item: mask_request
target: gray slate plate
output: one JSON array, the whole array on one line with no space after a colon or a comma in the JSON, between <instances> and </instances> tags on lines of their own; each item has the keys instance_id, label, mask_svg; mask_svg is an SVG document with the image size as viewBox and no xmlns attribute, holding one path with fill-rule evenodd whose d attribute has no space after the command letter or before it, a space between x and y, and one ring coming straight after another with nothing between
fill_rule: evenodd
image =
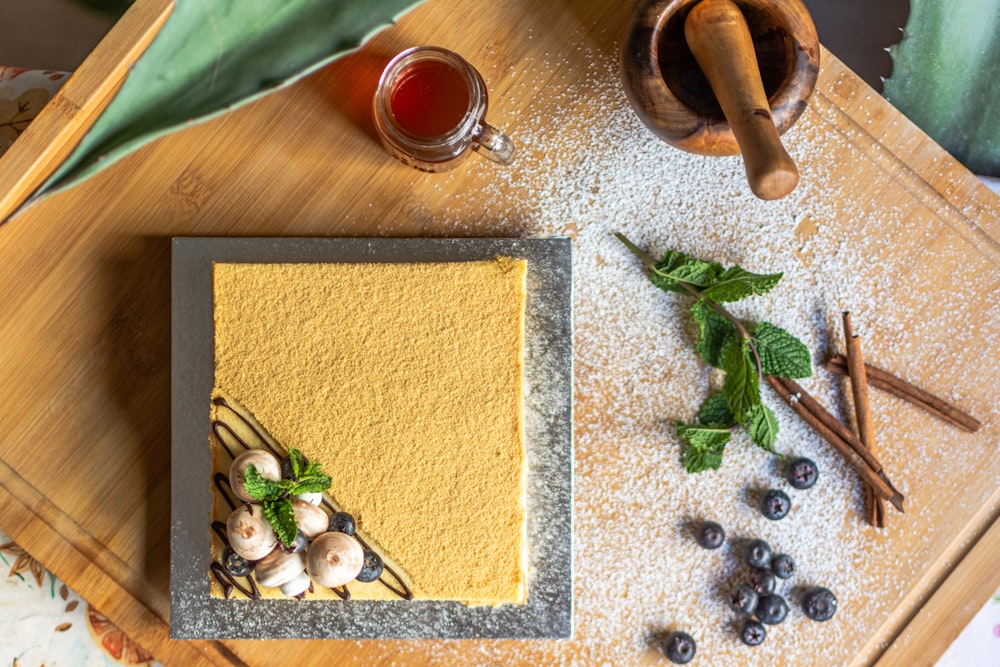
<instances>
[{"instance_id":1,"label":"gray slate plate","mask_svg":"<svg viewBox=\"0 0 1000 667\"><path fill-rule=\"evenodd\" d=\"M172 436L171 637L181 639L348 638L566 638L572 635L572 498L573 494L571 242L567 239L175 238L172 246ZM527 508L529 563L527 604L490 608L443 602L370 601L222 600L210 596L209 567L210 562L211 458L208 444L210 399L214 376L212 262L292 262L297 263L466 261L493 258L499 254L528 260L524 404L528 479Z\"/></svg>"}]
</instances>

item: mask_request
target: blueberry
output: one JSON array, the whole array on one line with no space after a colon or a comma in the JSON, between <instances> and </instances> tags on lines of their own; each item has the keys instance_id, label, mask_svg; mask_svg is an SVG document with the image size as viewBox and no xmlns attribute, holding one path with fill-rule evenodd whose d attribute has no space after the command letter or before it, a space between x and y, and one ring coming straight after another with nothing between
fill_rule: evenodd
<instances>
[{"instance_id":1,"label":"blueberry","mask_svg":"<svg viewBox=\"0 0 1000 667\"><path fill-rule=\"evenodd\" d=\"M698 545L706 549L717 549L724 543L725 535L723 528L718 523L711 521L705 521L699 525L696 531L696 541Z\"/></svg>"},{"instance_id":2,"label":"blueberry","mask_svg":"<svg viewBox=\"0 0 1000 667\"><path fill-rule=\"evenodd\" d=\"M779 520L785 517L788 513L791 506L791 502L789 496L780 490L774 489L769 489L763 495L760 502L760 509L765 518L772 520Z\"/></svg>"},{"instance_id":3,"label":"blueberry","mask_svg":"<svg viewBox=\"0 0 1000 667\"><path fill-rule=\"evenodd\" d=\"M760 622L769 625L779 624L786 618L788 611L787 603L783 597L777 594L769 594L760 596L755 615Z\"/></svg>"},{"instance_id":4,"label":"blueberry","mask_svg":"<svg viewBox=\"0 0 1000 667\"><path fill-rule=\"evenodd\" d=\"M742 624L739 631L740 640L745 644L749 646L756 646L762 643L766 636L766 629L759 621L752 619L746 619Z\"/></svg>"},{"instance_id":5,"label":"blueberry","mask_svg":"<svg viewBox=\"0 0 1000 667\"><path fill-rule=\"evenodd\" d=\"M753 614L757 608L759 601L759 594L750 586L746 584L738 584L728 593L727 602L730 609L739 613L749 614Z\"/></svg>"},{"instance_id":6,"label":"blueberry","mask_svg":"<svg viewBox=\"0 0 1000 667\"><path fill-rule=\"evenodd\" d=\"M289 553L293 553L306 551L309 543L305 535L299 530L293 543L290 547L284 547L284 550Z\"/></svg>"},{"instance_id":7,"label":"blueberry","mask_svg":"<svg viewBox=\"0 0 1000 667\"><path fill-rule=\"evenodd\" d=\"M383 571L384 567L382 559L373 551L369 549L364 549L364 563L362 569L356 577L358 581L366 583L375 581L380 577Z\"/></svg>"},{"instance_id":8,"label":"blueberry","mask_svg":"<svg viewBox=\"0 0 1000 667\"><path fill-rule=\"evenodd\" d=\"M798 457L789 461L785 468L785 476L790 485L797 489L808 489L814 485L818 477L818 469L815 463L810 459L803 457Z\"/></svg>"},{"instance_id":9,"label":"blueberry","mask_svg":"<svg viewBox=\"0 0 1000 667\"><path fill-rule=\"evenodd\" d=\"M772 551L768 543L761 539L755 539L748 542L744 545L742 553L744 562L751 567L756 568L766 568L770 563Z\"/></svg>"},{"instance_id":10,"label":"blueberry","mask_svg":"<svg viewBox=\"0 0 1000 667\"><path fill-rule=\"evenodd\" d=\"M281 458L281 470L283 479L291 480L296 478L293 471L290 458L286 456ZM303 465L308 465L308 460L302 455L302 461Z\"/></svg>"},{"instance_id":11,"label":"blueberry","mask_svg":"<svg viewBox=\"0 0 1000 667\"><path fill-rule=\"evenodd\" d=\"M329 527L329 531L344 533L350 536L354 535L356 531L356 523L354 517L350 514L346 512L337 512L330 516Z\"/></svg>"},{"instance_id":12,"label":"blueberry","mask_svg":"<svg viewBox=\"0 0 1000 667\"><path fill-rule=\"evenodd\" d=\"M696 651L696 647L694 639L687 633L679 631L673 631L667 636L663 643L663 651L669 660L676 664L685 664L691 661L695 655Z\"/></svg>"},{"instance_id":13,"label":"blueberry","mask_svg":"<svg viewBox=\"0 0 1000 667\"><path fill-rule=\"evenodd\" d=\"M776 584L776 579L775 575L770 569L762 568L754 568L751 573L751 587L760 595L766 595L774 592Z\"/></svg>"},{"instance_id":14,"label":"blueberry","mask_svg":"<svg viewBox=\"0 0 1000 667\"><path fill-rule=\"evenodd\" d=\"M253 564L249 561L231 549L227 547L223 555L222 564L225 570L231 575L235 577L248 576L251 572L253 568Z\"/></svg>"},{"instance_id":15,"label":"blueberry","mask_svg":"<svg viewBox=\"0 0 1000 667\"><path fill-rule=\"evenodd\" d=\"M837 609L837 600L833 593L828 589L824 587L813 587L804 593L801 602L803 610L807 617L815 621L823 622L828 620L833 617Z\"/></svg>"},{"instance_id":16,"label":"blueberry","mask_svg":"<svg viewBox=\"0 0 1000 667\"><path fill-rule=\"evenodd\" d=\"M771 569L775 576L782 579L788 579L794 574L795 568L795 564L792 558L786 554L776 554L771 561Z\"/></svg>"}]
</instances>

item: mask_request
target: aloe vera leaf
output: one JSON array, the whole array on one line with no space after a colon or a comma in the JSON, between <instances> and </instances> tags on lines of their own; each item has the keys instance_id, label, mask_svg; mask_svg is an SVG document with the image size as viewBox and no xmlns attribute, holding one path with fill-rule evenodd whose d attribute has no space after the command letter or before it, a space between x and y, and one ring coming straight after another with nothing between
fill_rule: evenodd
<instances>
[{"instance_id":1,"label":"aloe vera leaf","mask_svg":"<svg viewBox=\"0 0 1000 667\"><path fill-rule=\"evenodd\" d=\"M423 0L179 0L161 31L136 63L119 91L76 148L34 196L65 189L89 177L151 141L180 128L209 119L286 86L356 48Z\"/></svg>"},{"instance_id":2,"label":"aloe vera leaf","mask_svg":"<svg viewBox=\"0 0 1000 667\"><path fill-rule=\"evenodd\" d=\"M1000 0L911 0L911 10L902 41L890 50L894 65L892 76L884 82L883 94L888 100L973 172L984 175L1000 176L1000 81Z\"/></svg>"}]
</instances>

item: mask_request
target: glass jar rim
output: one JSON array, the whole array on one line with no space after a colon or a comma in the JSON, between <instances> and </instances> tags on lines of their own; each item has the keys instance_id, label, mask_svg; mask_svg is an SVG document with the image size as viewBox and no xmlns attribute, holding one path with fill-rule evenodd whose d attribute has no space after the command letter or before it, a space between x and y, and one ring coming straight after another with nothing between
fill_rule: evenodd
<instances>
[{"instance_id":1,"label":"glass jar rim","mask_svg":"<svg viewBox=\"0 0 1000 667\"><path fill-rule=\"evenodd\" d=\"M443 149L470 136L486 114L485 85L477 70L457 53L441 47L431 46L414 46L399 53L388 62L379 79L375 101L376 111L381 117L383 129L391 133L395 140L413 148L427 150ZM415 134L405 129L397 120L391 106L391 93L394 80L405 67L418 60L427 59L445 63L461 74L466 83L469 94L468 106L462 120L451 130L444 134L430 137Z\"/></svg>"}]
</instances>

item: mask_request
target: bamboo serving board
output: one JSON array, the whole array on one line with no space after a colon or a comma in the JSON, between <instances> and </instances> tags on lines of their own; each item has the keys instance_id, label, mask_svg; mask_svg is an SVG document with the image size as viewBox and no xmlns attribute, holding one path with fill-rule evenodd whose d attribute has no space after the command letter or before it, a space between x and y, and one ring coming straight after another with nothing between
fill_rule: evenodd
<instances>
[{"instance_id":1,"label":"bamboo serving board","mask_svg":"<svg viewBox=\"0 0 1000 667\"><path fill-rule=\"evenodd\" d=\"M160 140L78 187L26 208L0 229L0 527L166 665L417 664L484 661L477 642L338 642L170 641L169 634L170 431L170 237L175 236L510 235L531 220L531 205L504 195L494 167L472 162L447 175L425 176L391 161L373 138L367 112L375 78L389 56L414 43L433 43L456 50L478 66L491 87L491 122L518 137L548 129L570 108L583 126L601 107L585 95L567 101L565 90L585 91L595 63L614 63L631 4L573 0L567 2L430 0L355 54L283 91L226 116ZM945 346L906 377L918 384L930 377L961 387L962 406L986 422L975 437L946 431L941 452L961 452L963 467L950 467L946 455L930 469L909 469L905 452L886 453L886 466L903 470L913 498L906 518L889 517L895 540L919 561L889 614L838 619L848 636L844 647L828 647L831 664L924 663L942 652L1000 582L990 559L1000 541L1000 459L996 455L1000 385L983 377L975 360L998 353L995 295L1000 291L1000 200L826 51L818 84L790 150L823 163L801 187L803 200L840 212L845 220L876 219L886 210L910 222L915 233L882 238L877 253L887 272L910 274L922 285L936 285L968 306L969 320L953 324L934 319L944 311L908 292L899 294L900 309L913 311L913 327L925 326ZM0 162L0 218L17 208L86 126L170 10L165 0L140 0ZM575 638L564 642L490 642L489 649L507 664L591 664L602 660L601 648L585 647L593 609L579 603ZM577 434L602 426L601 397L577 396ZM525 160L507 173L505 183L546 178L545 162ZM878 238L878 228L836 227L848 254L864 235ZM909 407L889 402L884 420L914 419ZM914 436L940 437L941 428L916 419ZM948 348L946 334L957 326L963 330L963 349ZM600 449L587 453L588 470L611 456ZM943 513L955 492L971 500ZM974 291L964 288L963 275L979 275ZM588 158L600 165L603 147L593 146ZM712 183L689 197L713 197ZM663 660L638 651L634 663ZM918 548L917 532L935 539ZM919 481L931 476L940 481L932 489ZM935 261L944 248L949 261Z\"/></svg>"}]
</instances>

